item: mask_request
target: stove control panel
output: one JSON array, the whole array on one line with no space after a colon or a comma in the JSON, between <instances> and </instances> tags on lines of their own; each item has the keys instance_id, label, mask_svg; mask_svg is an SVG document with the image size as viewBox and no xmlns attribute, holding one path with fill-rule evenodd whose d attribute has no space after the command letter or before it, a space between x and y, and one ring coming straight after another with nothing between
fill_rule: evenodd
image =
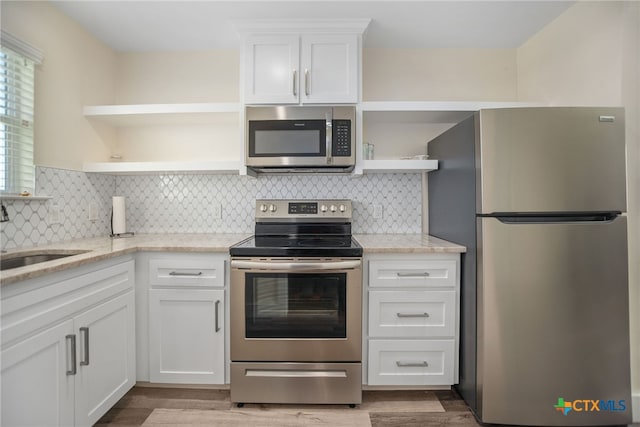
<instances>
[{"instance_id":1,"label":"stove control panel","mask_svg":"<svg viewBox=\"0 0 640 427\"><path fill-rule=\"evenodd\" d=\"M334 221L338 220L343 221L350 221L352 217L352 205L350 200L340 199L298 200L262 199L256 200L256 221L266 220L273 221L277 220L292 221L298 220L319 221Z\"/></svg>"}]
</instances>

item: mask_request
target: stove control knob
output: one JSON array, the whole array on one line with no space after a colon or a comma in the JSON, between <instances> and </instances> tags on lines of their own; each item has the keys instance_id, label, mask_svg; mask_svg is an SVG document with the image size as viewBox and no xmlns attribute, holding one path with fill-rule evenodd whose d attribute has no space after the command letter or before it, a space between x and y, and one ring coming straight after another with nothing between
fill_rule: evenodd
<instances>
[{"instance_id":1,"label":"stove control knob","mask_svg":"<svg viewBox=\"0 0 640 427\"><path fill-rule=\"evenodd\" d=\"M269 207L265 204L261 204L259 208L260 211L264 213L265 212L267 212L268 208Z\"/></svg>"},{"instance_id":2,"label":"stove control knob","mask_svg":"<svg viewBox=\"0 0 640 427\"><path fill-rule=\"evenodd\" d=\"M269 211L273 213L277 211L277 206L275 204L271 204L269 207Z\"/></svg>"},{"instance_id":3,"label":"stove control knob","mask_svg":"<svg viewBox=\"0 0 640 427\"><path fill-rule=\"evenodd\" d=\"M346 211L346 206L342 204L340 205L339 206L339 211L343 213Z\"/></svg>"},{"instance_id":4,"label":"stove control knob","mask_svg":"<svg viewBox=\"0 0 640 427\"><path fill-rule=\"evenodd\" d=\"M330 207L330 211L332 212L336 212L337 208L335 205L331 205Z\"/></svg>"},{"instance_id":5,"label":"stove control knob","mask_svg":"<svg viewBox=\"0 0 640 427\"><path fill-rule=\"evenodd\" d=\"M325 206L324 204L320 206L320 211L323 212L327 212L328 209L326 205Z\"/></svg>"}]
</instances>

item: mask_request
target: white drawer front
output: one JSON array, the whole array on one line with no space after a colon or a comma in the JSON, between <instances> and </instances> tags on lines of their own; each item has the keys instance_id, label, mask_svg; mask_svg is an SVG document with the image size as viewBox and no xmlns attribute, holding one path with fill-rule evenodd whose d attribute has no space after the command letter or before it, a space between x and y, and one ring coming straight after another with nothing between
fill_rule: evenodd
<instances>
[{"instance_id":1,"label":"white drawer front","mask_svg":"<svg viewBox=\"0 0 640 427\"><path fill-rule=\"evenodd\" d=\"M220 287L224 286L225 273L224 270L224 259L220 258L204 258L188 259L190 258L178 259L158 258L149 260L149 274L151 286L172 287L178 286L201 287Z\"/></svg>"},{"instance_id":2,"label":"white drawer front","mask_svg":"<svg viewBox=\"0 0 640 427\"><path fill-rule=\"evenodd\" d=\"M369 335L373 337L453 337L455 333L455 291L369 291Z\"/></svg>"},{"instance_id":3,"label":"white drawer front","mask_svg":"<svg viewBox=\"0 0 640 427\"><path fill-rule=\"evenodd\" d=\"M446 286L455 287L457 282L456 260L409 260L405 261L399 260L388 261L380 260L371 260L369 263L369 287L412 287L417 286L421 287L428 286L439 287Z\"/></svg>"},{"instance_id":4,"label":"white drawer front","mask_svg":"<svg viewBox=\"0 0 640 427\"><path fill-rule=\"evenodd\" d=\"M452 385L454 381L454 340L369 340L368 385Z\"/></svg>"}]
</instances>

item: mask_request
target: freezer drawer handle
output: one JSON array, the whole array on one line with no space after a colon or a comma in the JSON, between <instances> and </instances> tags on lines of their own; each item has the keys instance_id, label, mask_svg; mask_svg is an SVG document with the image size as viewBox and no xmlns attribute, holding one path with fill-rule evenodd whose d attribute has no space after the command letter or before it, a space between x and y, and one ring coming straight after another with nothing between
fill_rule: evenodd
<instances>
[{"instance_id":1,"label":"freezer drawer handle","mask_svg":"<svg viewBox=\"0 0 640 427\"><path fill-rule=\"evenodd\" d=\"M558 213L524 212L514 213L496 212L488 214L479 214L478 216L484 218L494 218L505 224L549 224L560 223L583 222L611 222L621 215L621 211L597 211L592 212L568 212Z\"/></svg>"},{"instance_id":2,"label":"freezer drawer handle","mask_svg":"<svg viewBox=\"0 0 640 427\"><path fill-rule=\"evenodd\" d=\"M426 312L422 313L402 313L398 312L396 317L403 318L427 318L431 316Z\"/></svg>"},{"instance_id":3,"label":"freezer drawer handle","mask_svg":"<svg viewBox=\"0 0 640 427\"><path fill-rule=\"evenodd\" d=\"M400 277L408 278L415 277L428 277L430 276L429 272L397 272L397 276Z\"/></svg>"},{"instance_id":4,"label":"freezer drawer handle","mask_svg":"<svg viewBox=\"0 0 640 427\"><path fill-rule=\"evenodd\" d=\"M417 362L410 362L396 361L396 365L399 367L428 367L428 363L427 361Z\"/></svg>"}]
</instances>

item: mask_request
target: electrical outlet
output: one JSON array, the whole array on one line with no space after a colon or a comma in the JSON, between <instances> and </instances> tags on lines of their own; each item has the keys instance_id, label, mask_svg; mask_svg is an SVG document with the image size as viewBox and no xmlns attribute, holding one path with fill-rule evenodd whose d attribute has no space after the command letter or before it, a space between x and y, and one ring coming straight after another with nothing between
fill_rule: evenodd
<instances>
[{"instance_id":1,"label":"electrical outlet","mask_svg":"<svg viewBox=\"0 0 640 427\"><path fill-rule=\"evenodd\" d=\"M55 204L53 204L49 207L48 216L48 221L49 225L58 224L62 223L61 222L61 214L59 205Z\"/></svg>"},{"instance_id":2,"label":"electrical outlet","mask_svg":"<svg viewBox=\"0 0 640 427\"><path fill-rule=\"evenodd\" d=\"M96 222L98 219L98 206L96 202L91 202L89 206L89 211L88 220L91 222Z\"/></svg>"},{"instance_id":3,"label":"electrical outlet","mask_svg":"<svg viewBox=\"0 0 640 427\"><path fill-rule=\"evenodd\" d=\"M377 205L374 205L373 216L374 219L382 219L383 217L383 205L379 204L375 204Z\"/></svg>"},{"instance_id":4,"label":"electrical outlet","mask_svg":"<svg viewBox=\"0 0 640 427\"><path fill-rule=\"evenodd\" d=\"M211 214L214 219L221 219L222 217L222 213L221 204L219 203L214 203L212 206Z\"/></svg>"}]
</instances>

